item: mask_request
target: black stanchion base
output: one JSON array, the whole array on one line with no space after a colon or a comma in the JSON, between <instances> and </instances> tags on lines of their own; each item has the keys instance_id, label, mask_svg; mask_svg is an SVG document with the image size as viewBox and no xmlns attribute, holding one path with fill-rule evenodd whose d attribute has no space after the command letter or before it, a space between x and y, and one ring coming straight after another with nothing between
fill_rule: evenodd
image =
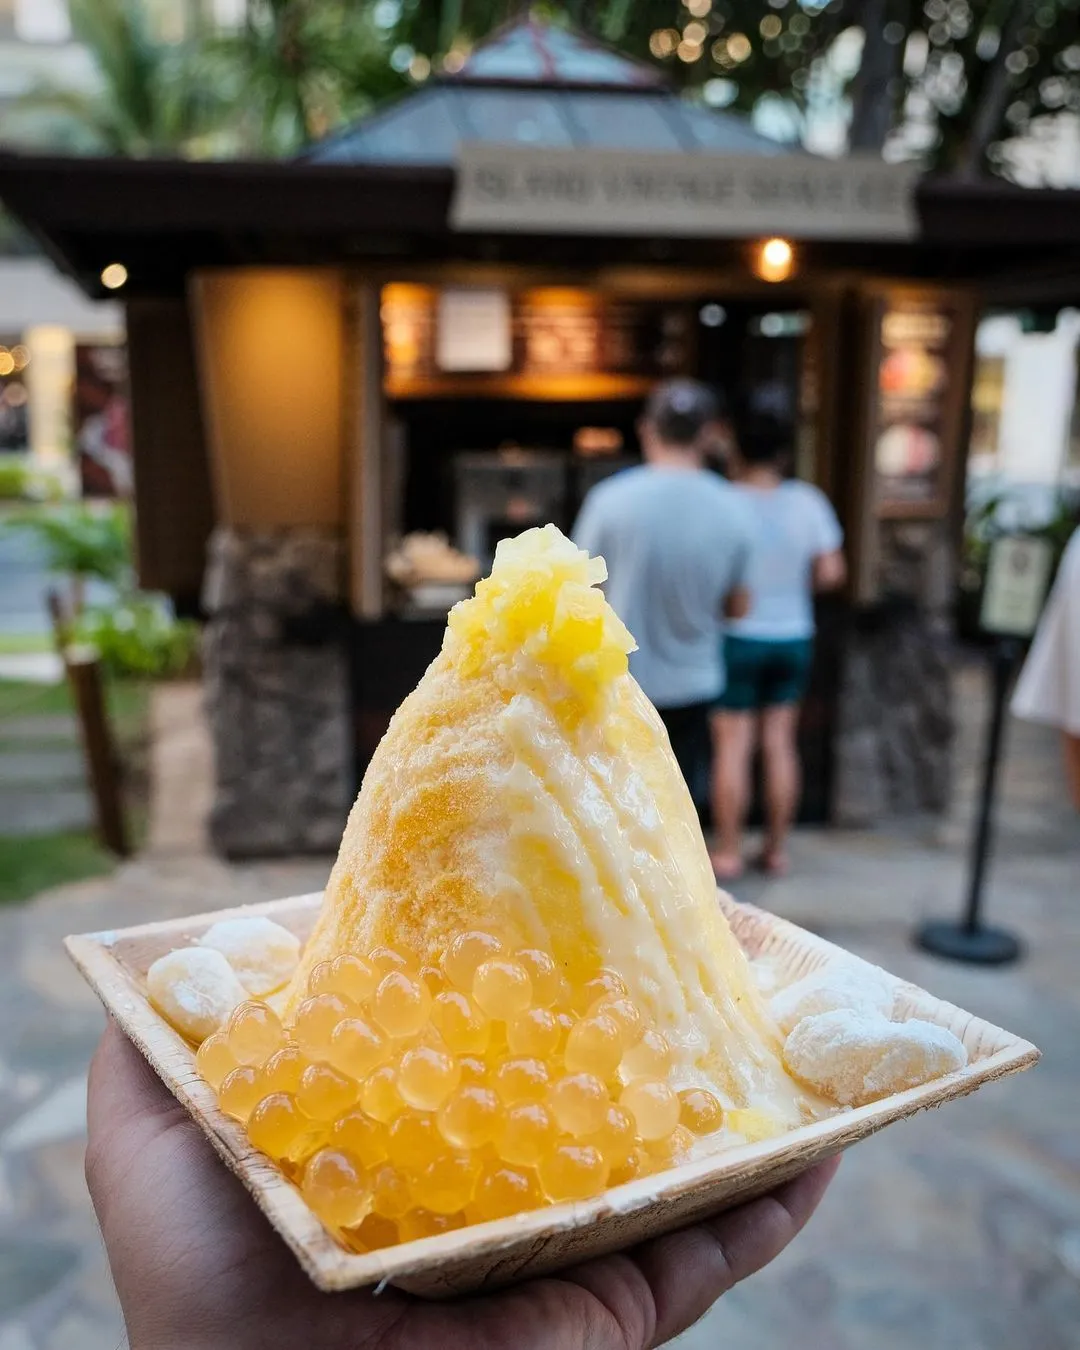
<instances>
[{"instance_id":1,"label":"black stanchion base","mask_svg":"<svg viewBox=\"0 0 1080 1350\"><path fill-rule=\"evenodd\" d=\"M929 921L916 932L916 944L932 954L948 959L975 964L995 965L1011 963L1021 956L1023 948L1019 940L1007 931L990 927L979 927L973 930L962 924L944 921Z\"/></svg>"}]
</instances>

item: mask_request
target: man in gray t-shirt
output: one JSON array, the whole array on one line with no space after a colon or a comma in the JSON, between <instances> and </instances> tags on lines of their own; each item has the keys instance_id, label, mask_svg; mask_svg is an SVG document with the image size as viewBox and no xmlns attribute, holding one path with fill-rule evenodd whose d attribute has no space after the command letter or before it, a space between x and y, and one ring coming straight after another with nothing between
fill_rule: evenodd
<instances>
[{"instance_id":1,"label":"man in gray t-shirt","mask_svg":"<svg viewBox=\"0 0 1080 1350\"><path fill-rule=\"evenodd\" d=\"M664 719L675 753L697 804L706 798L709 742L708 712L725 687L720 636L722 621L746 613L745 579L752 545L752 524L747 509L731 486L702 467L703 432L718 416L715 400L705 387L691 380L676 380L661 385L652 393L638 428L646 463L602 481L587 495L572 534L577 545L606 558L609 574L606 595L639 644L629 660L631 671Z\"/></svg>"}]
</instances>

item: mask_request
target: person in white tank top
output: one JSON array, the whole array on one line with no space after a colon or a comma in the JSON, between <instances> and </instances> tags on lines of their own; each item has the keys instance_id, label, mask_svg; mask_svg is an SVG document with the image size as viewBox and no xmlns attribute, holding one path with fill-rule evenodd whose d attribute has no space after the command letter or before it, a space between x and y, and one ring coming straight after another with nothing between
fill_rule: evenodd
<instances>
[{"instance_id":1,"label":"person in white tank top","mask_svg":"<svg viewBox=\"0 0 1080 1350\"><path fill-rule=\"evenodd\" d=\"M712 804L718 839L711 858L718 880L732 880L743 870L741 835L750 798L752 753L760 735L765 785L766 838L758 865L777 876L787 872L786 837L801 794L801 771L796 742L800 705L810 676L814 631L813 591L840 587L846 578L842 530L830 502L820 490L808 483L784 479L779 466L783 445L775 426L765 422L745 425L729 466L738 493L753 519L754 539L745 581L751 599L747 613L727 623L723 642L727 682L711 720L714 745Z\"/></svg>"}]
</instances>

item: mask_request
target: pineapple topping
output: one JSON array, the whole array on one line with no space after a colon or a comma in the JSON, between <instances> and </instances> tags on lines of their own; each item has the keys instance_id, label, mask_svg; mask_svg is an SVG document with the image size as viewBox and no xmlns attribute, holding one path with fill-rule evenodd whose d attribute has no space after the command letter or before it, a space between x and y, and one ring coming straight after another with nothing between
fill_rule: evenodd
<instances>
[{"instance_id":1,"label":"pineapple topping","mask_svg":"<svg viewBox=\"0 0 1080 1350\"><path fill-rule=\"evenodd\" d=\"M523 657L557 674L586 708L593 709L609 686L628 671L628 655L637 645L598 587L608 577L605 562L578 548L550 523L498 543L491 575L478 583L473 597L456 605L450 614L445 647L462 675L485 673L493 666Z\"/></svg>"}]
</instances>

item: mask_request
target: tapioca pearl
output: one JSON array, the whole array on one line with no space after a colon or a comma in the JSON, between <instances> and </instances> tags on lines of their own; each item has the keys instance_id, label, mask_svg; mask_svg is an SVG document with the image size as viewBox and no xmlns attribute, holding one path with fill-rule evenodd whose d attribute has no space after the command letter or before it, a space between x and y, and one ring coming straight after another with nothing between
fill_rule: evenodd
<instances>
[{"instance_id":1,"label":"tapioca pearl","mask_svg":"<svg viewBox=\"0 0 1080 1350\"><path fill-rule=\"evenodd\" d=\"M345 1152L325 1147L309 1158L304 1170L300 1189L304 1199L319 1218L331 1227L338 1228L359 1225L371 1209L371 1195L358 1162Z\"/></svg>"},{"instance_id":2,"label":"tapioca pearl","mask_svg":"<svg viewBox=\"0 0 1080 1350\"><path fill-rule=\"evenodd\" d=\"M557 1133L557 1126L551 1111L541 1102L523 1101L510 1106L506 1110L496 1142L501 1157L508 1163L521 1166L535 1166L539 1159L554 1144Z\"/></svg>"},{"instance_id":3,"label":"tapioca pearl","mask_svg":"<svg viewBox=\"0 0 1080 1350\"><path fill-rule=\"evenodd\" d=\"M561 1039L561 1029L553 1013L546 1007L532 1007L518 1015L506 1024L506 1037L509 1050L516 1055L546 1059L555 1053Z\"/></svg>"},{"instance_id":4,"label":"tapioca pearl","mask_svg":"<svg viewBox=\"0 0 1080 1350\"><path fill-rule=\"evenodd\" d=\"M619 1102L634 1118L638 1135L646 1143L663 1139L670 1135L679 1123L680 1103L675 1091L664 1080L643 1078L635 1080L624 1088Z\"/></svg>"},{"instance_id":5,"label":"tapioca pearl","mask_svg":"<svg viewBox=\"0 0 1080 1350\"><path fill-rule=\"evenodd\" d=\"M544 1193L553 1202L587 1199L602 1192L607 1184L609 1167L600 1151L592 1145L564 1141L556 1145L542 1157L537 1167L537 1176Z\"/></svg>"},{"instance_id":6,"label":"tapioca pearl","mask_svg":"<svg viewBox=\"0 0 1080 1350\"><path fill-rule=\"evenodd\" d=\"M543 1099L547 1092L550 1080L549 1069L544 1061L533 1057L515 1057L503 1061L492 1075L492 1085L502 1100L509 1105L519 1101Z\"/></svg>"},{"instance_id":7,"label":"tapioca pearl","mask_svg":"<svg viewBox=\"0 0 1080 1350\"><path fill-rule=\"evenodd\" d=\"M483 1171L477 1183L471 1209L478 1221L494 1220L539 1207L543 1202L543 1194L533 1169L498 1164Z\"/></svg>"},{"instance_id":8,"label":"tapioca pearl","mask_svg":"<svg viewBox=\"0 0 1080 1350\"><path fill-rule=\"evenodd\" d=\"M432 999L426 987L419 979L399 970L393 970L383 977L373 997L371 1007L374 1020L385 1033L395 1039L409 1038L420 1031L427 1022L430 1014Z\"/></svg>"},{"instance_id":9,"label":"tapioca pearl","mask_svg":"<svg viewBox=\"0 0 1080 1350\"><path fill-rule=\"evenodd\" d=\"M493 958L480 963L473 977L472 994L473 1000L488 1017L502 1021L508 1021L526 1010L530 1005L532 997L531 979L525 966L516 961L503 958Z\"/></svg>"},{"instance_id":10,"label":"tapioca pearl","mask_svg":"<svg viewBox=\"0 0 1080 1350\"><path fill-rule=\"evenodd\" d=\"M623 1039L619 1024L611 1016L601 1013L597 1015L583 1018L569 1033L563 1054L566 1067L569 1071L591 1073L605 1081L616 1072L623 1055Z\"/></svg>"},{"instance_id":11,"label":"tapioca pearl","mask_svg":"<svg viewBox=\"0 0 1080 1350\"><path fill-rule=\"evenodd\" d=\"M447 946L441 961L443 971L450 984L467 993L471 990L476 970L484 961L501 955L504 950L502 942L494 935L482 930L470 930L456 935Z\"/></svg>"},{"instance_id":12,"label":"tapioca pearl","mask_svg":"<svg viewBox=\"0 0 1080 1350\"><path fill-rule=\"evenodd\" d=\"M496 1138L500 1128L503 1109L499 1097L489 1088L472 1084L459 1087L442 1106L438 1113L437 1124L441 1136L452 1148L461 1149L479 1148Z\"/></svg>"},{"instance_id":13,"label":"tapioca pearl","mask_svg":"<svg viewBox=\"0 0 1080 1350\"><path fill-rule=\"evenodd\" d=\"M453 1056L438 1048L420 1045L407 1050L401 1059L398 1069L397 1085L399 1094L410 1106L429 1111L437 1110L456 1088L460 1080L460 1068Z\"/></svg>"},{"instance_id":14,"label":"tapioca pearl","mask_svg":"<svg viewBox=\"0 0 1080 1350\"><path fill-rule=\"evenodd\" d=\"M435 996L432 1006L431 1023L439 1032L448 1048L456 1054L473 1054L482 1055L488 1048L491 1041L491 1023L487 1015L478 1008L467 995L458 990L445 990Z\"/></svg>"},{"instance_id":15,"label":"tapioca pearl","mask_svg":"<svg viewBox=\"0 0 1080 1350\"><path fill-rule=\"evenodd\" d=\"M391 1051L387 1039L379 1029L364 1017L345 1017L334 1027L326 1054L327 1060L343 1072L356 1079L362 1079L389 1059Z\"/></svg>"},{"instance_id":16,"label":"tapioca pearl","mask_svg":"<svg viewBox=\"0 0 1080 1350\"><path fill-rule=\"evenodd\" d=\"M302 1110L315 1121L330 1122L356 1104L360 1093L360 1083L326 1062L319 1061L308 1065L303 1071L296 1093L296 1098Z\"/></svg>"},{"instance_id":17,"label":"tapioca pearl","mask_svg":"<svg viewBox=\"0 0 1080 1350\"><path fill-rule=\"evenodd\" d=\"M604 1083L594 1075L586 1073L566 1075L552 1084L547 1102L560 1129L578 1138L593 1134L602 1127L609 1097Z\"/></svg>"}]
</instances>

